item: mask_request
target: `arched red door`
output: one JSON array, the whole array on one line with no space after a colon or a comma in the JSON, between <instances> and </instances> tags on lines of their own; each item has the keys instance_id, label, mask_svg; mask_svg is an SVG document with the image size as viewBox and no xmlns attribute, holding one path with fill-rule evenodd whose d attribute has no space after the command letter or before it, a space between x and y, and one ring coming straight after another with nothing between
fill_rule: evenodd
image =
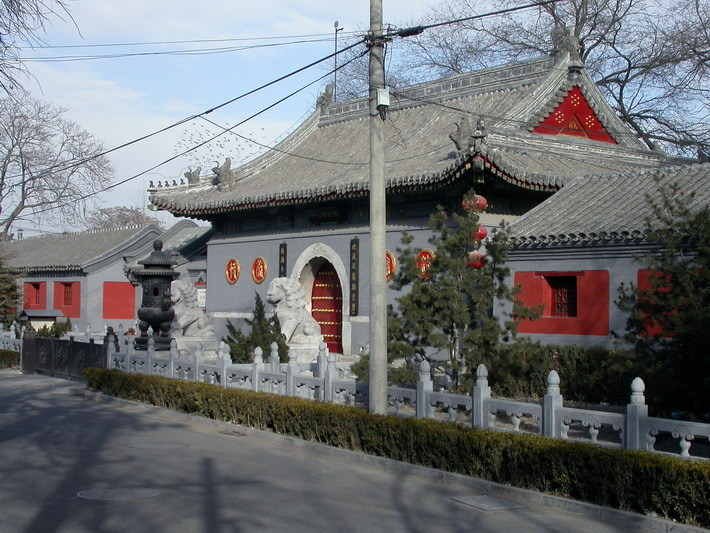
<instances>
[{"instance_id":1,"label":"arched red door","mask_svg":"<svg viewBox=\"0 0 710 533\"><path fill-rule=\"evenodd\" d=\"M312 310L312 316L320 325L322 334L330 352L343 354L342 337L342 288L337 274L332 264L326 261L322 264L315 277L311 296Z\"/></svg>"}]
</instances>

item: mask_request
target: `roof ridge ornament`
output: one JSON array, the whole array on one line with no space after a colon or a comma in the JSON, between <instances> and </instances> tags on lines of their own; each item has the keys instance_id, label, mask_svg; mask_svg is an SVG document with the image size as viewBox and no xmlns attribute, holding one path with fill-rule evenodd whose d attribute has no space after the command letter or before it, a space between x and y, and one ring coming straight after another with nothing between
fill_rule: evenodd
<instances>
[{"instance_id":1,"label":"roof ridge ornament","mask_svg":"<svg viewBox=\"0 0 710 533\"><path fill-rule=\"evenodd\" d=\"M552 29L551 38L553 45L553 56L557 58L566 54L569 56L568 63L568 68L571 74L578 74L584 66L582 55L584 51L583 43L575 33L574 27L570 27L557 25Z\"/></svg>"},{"instance_id":2,"label":"roof ridge ornament","mask_svg":"<svg viewBox=\"0 0 710 533\"><path fill-rule=\"evenodd\" d=\"M316 105L321 113L324 113L327 107L333 102L334 90L334 86L331 84L327 84L325 88L324 92L319 95L316 101Z\"/></svg>"},{"instance_id":3,"label":"roof ridge ornament","mask_svg":"<svg viewBox=\"0 0 710 533\"><path fill-rule=\"evenodd\" d=\"M199 166L194 170L190 169L190 170L184 173L184 177L187 178L188 184L191 185L199 183L200 177L201 167Z\"/></svg>"},{"instance_id":4,"label":"roof ridge ornament","mask_svg":"<svg viewBox=\"0 0 710 533\"><path fill-rule=\"evenodd\" d=\"M473 129L467 116L463 115L459 121L455 122L456 130L449 134L449 138L453 141L456 147L459 152L470 151L473 147L473 151L480 152L484 151L485 139L487 134L482 117L477 120L476 129Z\"/></svg>"},{"instance_id":5,"label":"roof ridge ornament","mask_svg":"<svg viewBox=\"0 0 710 533\"><path fill-rule=\"evenodd\" d=\"M212 172L214 173L214 177L211 183L219 188L223 185L228 185L232 174L230 169L231 165L231 158L227 157L224 162L221 166L213 167Z\"/></svg>"}]
</instances>

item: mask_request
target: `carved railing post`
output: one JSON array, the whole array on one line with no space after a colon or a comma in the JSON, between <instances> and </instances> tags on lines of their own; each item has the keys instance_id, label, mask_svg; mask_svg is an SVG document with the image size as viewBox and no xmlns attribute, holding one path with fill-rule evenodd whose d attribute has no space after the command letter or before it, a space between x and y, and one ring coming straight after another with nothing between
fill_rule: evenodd
<instances>
[{"instance_id":1,"label":"carved railing post","mask_svg":"<svg viewBox=\"0 0 710 533\"><path fill-rule=\"evenodd\" d=\"M645 438L642 434L642 419L648 416L648 407L645 402L645 385L643 381L640 377L636 377L631 384L631 395L629 404L627 406L624 433L624 448L632 450L639 450L646 449L646 442Z\"/></svg>"},{"instance_id":2,"label":"carved railing post","mask_svg":"<svg viewBox=\"0 0 710 533\"><path fill-rule=\"evenodd\" d=\"M289 360L286 371L286 396L296 396L296 391L294 382L294 378L298 371L297 360L297 353L293 350L289 350L288 356ZM272 350L275 345L277 343L272 343ZM278 351L278 347L276 347L277 353Z\"/></svg>"},{"instance_id":3,"label":"carved railing post","mask_svg":"<svg viewBox=\"0 0 710 533\"><path fill-rule=\"evenodd\" d=\"M275 372L275 373L280 371L280 360L278 352L278 347L276 343L272 343L270 352L269 363L271 367L271 372Z\"/></svg>"},{"instance_id":4,"label":"carved railing post","mask_svg":"<svg viewBox=\"0 0 710 533\"><path fill-rule=\"evenodd\" d=\"M327 363L327 358L328 352L326 343L322 342L319 345L319 349L318 353L317 360L316 376L323 378L325 375Z\"/></svg>"},{"instance_id":5,"label":"carved railing post","mask_svg":"<svg viewBox=\"0 0 710 533\"><path fill-rule=\"evenodd\" d=\"M549 374L547 380L547 392L544 397L543 402L543 413L542 417L543 435L550 437L559 437L560 430L556 414L556 409L563 406L563 398L560 392L560 378L558 373L553 369Z\"/></svg>"},{"instance_id":6,"label":"carved railing post","mask_svg":"<svg viewBox=\"0 0 710 533\"><path fill-rule=\"evenodd\" d=\"M323 341L319 345L319 352L317 358L316 372L315 376L321 379L322 386L316 391L316 400L325 401L327 396L325 382L327 363L327 346Z\"/></svg>"},{"instance_id":7,"label":"carved railing post","mask_svg":"<svg viewBox=\"0 0 710 533\"><path fill-rule=\"evenodd\" d=\"M151 373L152 363L152 359L155 354L155 344L152 335L148 341L146 353L147 373L149 376Z\"/></svg>"},{"instance_id":8,"label":"carved railing post","mask_svg":"<svg viewBox=\"0 0 710 533\"><path fill-rule=\"evenodd\" d=\"M416 389L416 417L421 419L430 417L429 393L433 392L433 383L431 377L431 368L429 362L424 359L419 366L419 374Z\"/></svg>"},{"instance_id":9,"label":"carved railing post","mask_svg":"<svg viewBox=\"0 0 710 533\"><path fill-rule=\"evenodd\" d=\"M204 361L203 351L203 347L201 343L197 342L195 346L193 364L193 381L198 381L199 372L199 368L200 362ZM189 377L185 379L190 379Z\"/></svg>"},{"instance_id":10,"label":"carved railing post","mask_svg":"<svg viewBox=\"0 0 710 533\"><path fill-rule=\"evenodd\" d=\"M221 382L224 388L227 388L228 371L227 369L231 362L231 350L230 345L225 343L222 350L221 366L220 371L220 376Z\"/></svg>"},{"instance_id":11,"label":"carved railing post","mask_svg":"<svg viewBox=\"0 0 710 533\"><path fill-rule=\"evenodd\" d=\"M476 382L473 389L472 408L472 425L475 427L488 427L488 417L486 413L486 400L491 397L491 389L488 383L488 371L486 366L482 363L477 367L476 376Z\"/></svg>"},{"instance_id":12,"label":"carved railing post","mask_svg":"<svg viewBox=\"0 0 710 533\"><path fill-rule=\"evenodd\" d=\"M252 369L252 389L255 393L260 391L260 371L263 370L264 365L263 360L263 350L259 347L254 348L254 355Z\"/></svg>"},{"instance_id":13,"label":"carved railing post","mask_svg":"<svg viewBox=\"0 0 710 533\"><path fill-rule=\"evenodd\" d=\"M334 382L337 378L336 355L328 353L324 384L325 396L325 401L331 403L334 401L334 390L333 392ZM321 343L321 347L325 345L325 343Z\"/></svg>"},{"instance_id":14,"label":"carved railing post","mask_svg":"<svg viewBox=\"0 0 710 533\"><path fill-rule=\"evenodd\" d=\"M172 338L170 343L169 356L169 362L168 375L171 379L175 377L175 373L176 361L179 355L176 339Z\"/></svg>"}]
</instances>

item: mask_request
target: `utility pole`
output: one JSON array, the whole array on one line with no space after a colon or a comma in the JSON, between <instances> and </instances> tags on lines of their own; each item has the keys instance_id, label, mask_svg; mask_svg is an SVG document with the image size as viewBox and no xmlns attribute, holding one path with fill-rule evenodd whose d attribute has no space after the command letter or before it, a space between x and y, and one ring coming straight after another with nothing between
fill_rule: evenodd
<instances>
[{"instance_id":1,"label":"utility pole","mask_svg":"<svg viewBox=\"0 0 710 533\"><path fill-rule=\"evenodd\" d=\"M384 110L381 105L389 105L381 101L381 97L386 97L384 74L384 39L382 35L382 0L370 0L370 50L369 73L370 123L370 296L369 323L369 412L377 414L386 414L387 400L387 342L386 283L386 210L384 164Z\"/></svg>"},{"instance_id":2,"label":"utility pole","mask_svg":"<svg viewBox=\"0 0 710 533\"><path fill-rule=\"evenodd\" d=\"M334 25L335 40L334 48L335 55L334 56L334 72L333 95L333 102L335 102L337 97L337 81L338 59L337 55L338 51L338 32L343 30L343 28L339 28L339 22L335 20Z\"/></svg>"}]
</instances>

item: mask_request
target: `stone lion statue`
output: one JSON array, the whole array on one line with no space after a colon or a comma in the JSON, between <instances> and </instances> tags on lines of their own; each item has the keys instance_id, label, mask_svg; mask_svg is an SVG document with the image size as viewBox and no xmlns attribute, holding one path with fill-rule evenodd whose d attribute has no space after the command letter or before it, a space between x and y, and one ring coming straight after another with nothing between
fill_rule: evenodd
<instances>
[{"instance_id":1,"label":"stone lion statue","mask_svg":"<svg viewBox=\"0 0 710 533\"><path fill-rule=\"evenodd\" d=\"M267 290L267 301L276 307L276 314L279 320L282 332L286 338L288 343L298 344L309 343L320 343L322 339L320 326L306 309L307 303L306 296L299 282L291 278L281 277L271 281Z\"/></svg>"},{"instance_id":2,"label":"stone lion statue","mask_svg":"<svg viewBox=\"0 0 710 533\"><path fill-rule=\"evenodd\" d=\"M210 337L214 336L214 328L209 319L197 303L197 291L191 281L187 279L180 279L171 282L171 299L175 313L171 329L171 333L179 335L193 337Z\"/></svg>"}]
</instances>

